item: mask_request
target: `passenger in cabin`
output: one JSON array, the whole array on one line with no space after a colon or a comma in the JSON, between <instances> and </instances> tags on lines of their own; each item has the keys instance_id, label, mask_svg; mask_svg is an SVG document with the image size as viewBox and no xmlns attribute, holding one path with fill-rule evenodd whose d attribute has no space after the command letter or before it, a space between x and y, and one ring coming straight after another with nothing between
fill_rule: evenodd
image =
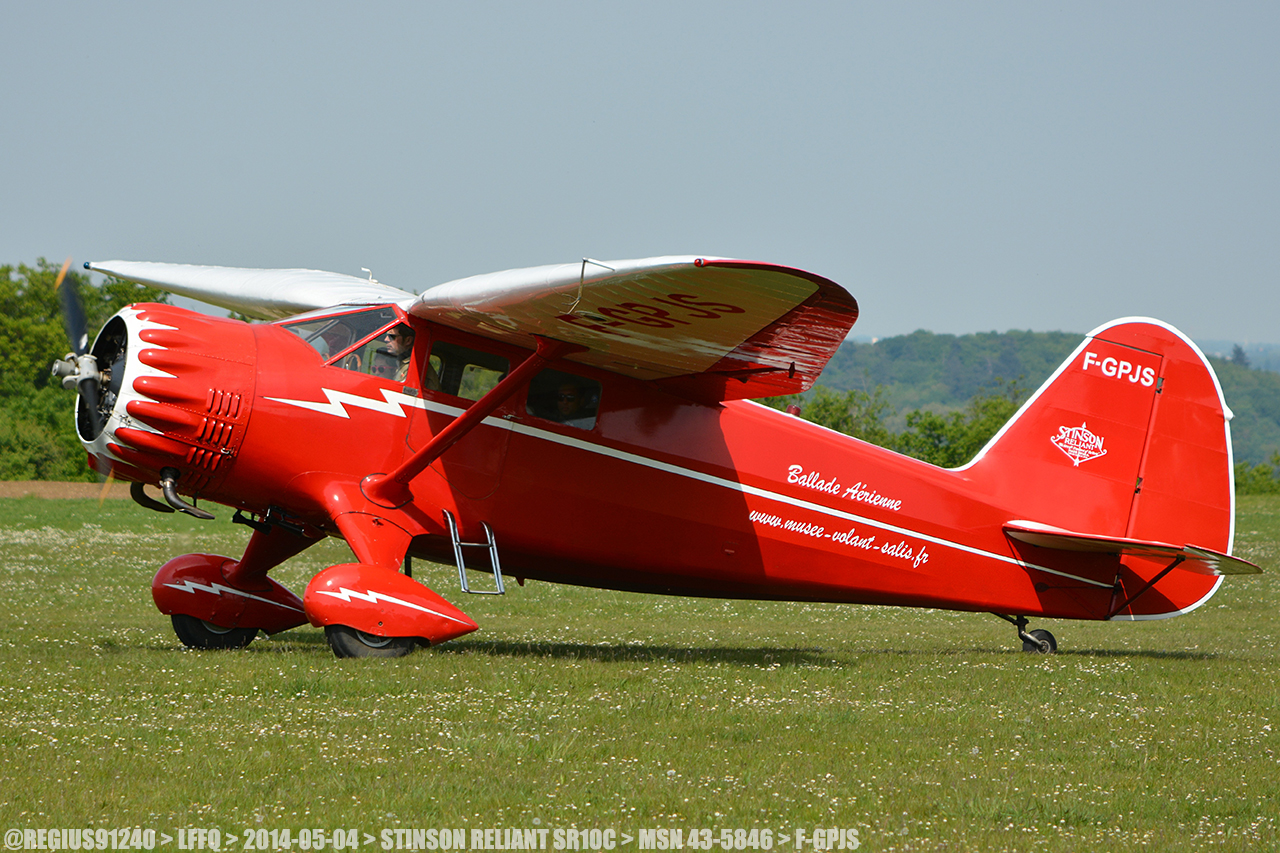
<instances>
[{"instance_id":1,"label":"passenger in cabin","mask_svg":"<svg viewBox=\"0 0 1280 853\"><path fill-rule=\"evenodd\" d=\"M426 367L426 372L424 378L424 383L426 390L438 391L441 390L441 381L438 366L441 361L437 358L433 359L429 358Z\"/></svg>"},{"instance_id":2,"label":"passenger in cabin","mask_svg":"<svg viewBox=\"0 0 1280 853\"><path fill-rule=\"evenodd\" d=\"M399 367L399 360L384 349L380 349L374 353L370 373L375 376L390 380L394 378Z\"/></svg>"},{"instance_id":3,"label":"passenger in cabin","mask_svg":"<svg viewBox=\"0 0 1280 853\"><path fill-rule=\"evenodd\" d=\"M557 391L555 401L555 413L551 419L567 425L588 429L594 426L595 417L594 412L583 411L585 402L583 390L577 385L573 383L563 383Z\"/></svg>"},{"instance_id":4,"label":"passenger in cabin","mask_svg":"<svg viewBox=\"0 0 1280 853\"><path fill-rule=\"evenodd\" d=\"M595 427L599 411L601 395L601 384L596 380L547 368L535 376L530 383L526 406L527 413L539 418L589 431Z\"/></svg>"}]
</instances>

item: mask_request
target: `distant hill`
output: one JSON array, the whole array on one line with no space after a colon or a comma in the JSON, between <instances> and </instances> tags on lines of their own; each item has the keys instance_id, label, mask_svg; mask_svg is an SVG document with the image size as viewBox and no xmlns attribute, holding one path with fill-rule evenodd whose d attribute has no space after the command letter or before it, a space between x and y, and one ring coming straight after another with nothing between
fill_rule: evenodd
<instances>
[{"instance_id":1,"label":"distant hill","mask_svg":"<svg viewBox=\"0 0 1280 853\"><path fill-rule=\"evenodd\" d=\"M1019 381L1028 392L1041 384L1080 342L1081 335L1057 332L1045 333L1014 331L1003 333L990 332L959 336L920 331L905 335L880 339L873 343L849 341L842 345L821 376L818 383L837 390L869 390L883 385L891 409L897 414L886 419L886 425L895 432L905 427L904 413L918 408L940 413L958 410L982 390L989 390L999 382Z\"/></svg>"},{"instance_id":2,"label":"distant hill","mask_svg":"<svg viewBox=\"0 0 1280 853\"><path fill-rule=\"evenodd\" d=\"M1197 345L1209 356L1231 361L1236 346L1240 346L1242 352L1250 368L1275 371L1280 372L1280 344L1239 344L1235 342L1218 340L1196 340Z\"/></svg>"},{"instance_id":3,"label":"distant hill","mask_svg":"<svg viewBox=\"0 0 1280 853\"><path fill-rule=\"evenodd\" d=\"M1268 461L1272 453L1280 451L1280 373L1269 370L1251 369L1211 356L1210 361L1218 377L1228 404L1235 416L1231 425L1235 460L1257 464Z\"/></svg>"},{"instance_id":4,"label":"distant hill","mask_svg":"<svg viewBox=\"0 0 1280 853\"><path fill-rule=\"evenodd\" d=\"M934 334L923 330L870 342L848 341L841 347L819 379L819 384L838 391L857 389L867 391L882 385L894 414L886 419L886 426L897 432L904 428L906 412L919 408L941 413L959 410L976 394L1004 382L1018 381L1027 394L1041 385L1082 340L1083 335L1070 333L1017 331L963 335ZM1234 412L1232 432L1235 460L1257 464L1266 462L1273 452L1280 451L1280 372L1247 368L1213 356L1209 358L1220 381L1228 404ZM1252 366L1258 367L1255 355L1266 351L1244 348Z\"/></svg>"}]
</instances>

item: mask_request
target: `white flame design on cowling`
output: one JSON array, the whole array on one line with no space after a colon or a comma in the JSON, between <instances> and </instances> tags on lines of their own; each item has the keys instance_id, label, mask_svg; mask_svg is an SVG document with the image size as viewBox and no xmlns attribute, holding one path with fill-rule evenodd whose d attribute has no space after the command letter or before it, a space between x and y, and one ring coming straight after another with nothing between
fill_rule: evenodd
<instances>
[{"instance_id":1,"label":"white flame design on cowling","mask_svg":"<svg viewBox=\"0 0 1280 853\"><path fill-rule=\"evenodd\" d=\"M150 329L176 330L176 327L141 319L139 310L129 305L116 314L124 320L127 332L127 355L119 395L104 425L102 432L90 443L81 439L82 445L90 452L98 456L118 461L123 461L107 449L107 443L124 444L115 434L118 428L125 427L162 435L159 429L129 416L126 411L127 404L134 400L150 401L150 398L134 390L133 382L140 377L155 377L174 378L174 375L145 364L137 356L142 349L167 349L156 344L143 341L140 337L141 332ZM77 417L82 401L77 397Z\"/></svg>"}]
</instances>

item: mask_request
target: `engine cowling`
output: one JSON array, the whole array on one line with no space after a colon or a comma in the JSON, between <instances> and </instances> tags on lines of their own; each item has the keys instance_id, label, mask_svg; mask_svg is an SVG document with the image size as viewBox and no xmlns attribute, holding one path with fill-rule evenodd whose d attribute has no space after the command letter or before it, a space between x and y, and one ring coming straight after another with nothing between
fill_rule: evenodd
<instances>
[{"instance_id":1,"label":"engine cowling","mask_svg":"<svg viewBox=\"0 0 1280 853\"><path fill-rule=\"evenodd\" d=\"M158 483L165 468L178 470L177 489L187 495L215 493L234 464L250 418L255 384L256 340L251 328L241 321L208 316L174 306L159 304L138 304L125 307L107 322L90 350L103 370L100 400L101 428L95 433L95 419L88 416L83 398L77 402L77 430L95 471L138 482Z\"/></svg>"}]
</instances>

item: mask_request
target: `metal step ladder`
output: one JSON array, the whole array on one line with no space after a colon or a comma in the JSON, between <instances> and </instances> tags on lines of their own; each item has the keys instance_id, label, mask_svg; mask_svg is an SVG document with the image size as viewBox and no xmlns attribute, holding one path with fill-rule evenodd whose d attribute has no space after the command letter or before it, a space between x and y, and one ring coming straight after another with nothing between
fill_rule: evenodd
<instances>
[{"instance_id":1,"label":"metal step ladder","mask_svg":"<svg viewBox=\"0 0 1280 853\"><path fill-rule=\"evenodd\" d=\"M488 595L501 595L505 593L495 535L491 527L486 522L480 522L487 540L483 542L461 542L458 527L453 515L445 509L443 513L448 528L458 570L461 588L465 593ZM467 571L463 552L463 548L487 548L496 588L492 590L474 590L470 588L467 578Z\"/></svg>"}]
</instances>

